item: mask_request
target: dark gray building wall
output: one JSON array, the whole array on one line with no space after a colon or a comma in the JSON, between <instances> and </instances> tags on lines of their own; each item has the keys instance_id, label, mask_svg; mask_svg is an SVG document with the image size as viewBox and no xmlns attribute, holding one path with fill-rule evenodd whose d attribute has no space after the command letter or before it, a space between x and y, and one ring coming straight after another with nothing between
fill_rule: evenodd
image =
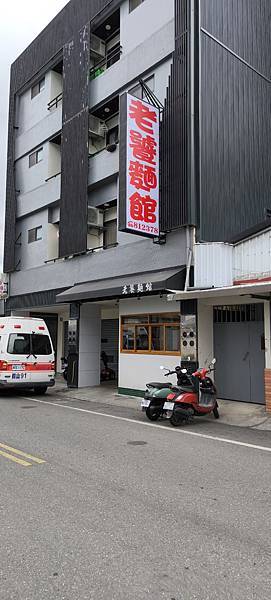
<instances>
[{"instance_id":1,"label":"dark gray building wall","mask_svg":"<svg viewBox=\"0 0 271 600\"><path fill-rule=\"evenodd\" d=\"M69 48L74 48L73 58L83 44L82 36L85 31L84 26L90 27L97 23L102 16L101 11L113 10L120 4L120 0L71 0L12 65L11 72L10 103L7 174L4 268L5 272L12 272L15 268L15 240L16 198L14 180L14 135L16 123L16 95L40 76L63 55L63 48L66 57ZM67 212L73 203L78 201L77 210L78 220L71 222L65 217L60 233L60 250L66 254L71 254L75 251L84 251L86 247L86 241L85 230L82 234L81 227L83 217L86 213L87 193L87 179L85 174L88 152L85 133L81 138L77 137L77 149L79 160L83 159L85 170L78 169L76 157L73 161L68 160L68 153L63 152L62 167L64 184L61 202L61 209L63 215L63 205L67 206ZM76 88L75 84L78 80L79 65L71 57L71 61L64 60L64 105L63 116L65 129L65 109L67 117L71 118L75 116L77 109L86 111L85 98L86 85L88 81L88 61L84 60L79 78L83 88ZM73 144L75 127L70 127L65 130L67 142ZM70 91L70 98L65 98L66 90ZM74 185L68 186L72 179ZM75 199L74 195L75 188L77 192Z\"/></svg>"},{"instance_id":2,"label":"dark gray building wall","mask_svg":"<svg viewBox=\"0 0 271 600\"><path fill-rule=\"evenodd\" d=\"M204 240L227 240L265 219L265 209L270 207L271 187L270 152L271 139L270 110L271 84L212 39L206 31L228 47L264 76L270 79L271 69L271 38L270 33L271 5L270 0L201 0L201 126L200 130L201 142L200 150L201 156L200 166L201 170L200 223L199 239Z\"/></svg>"},{"instance_id":3,"label":"dark gray building wall","mask_svg":"<svg viewBox=\"0 0 271 600\"><path fill-rule=\"evenodd\" d=\"M164 231L171 230L187 224L191 221L190 208L189 180L190 160L190 119L189 115L191 103L190 88L191 79L190 58L190 44L191 40L190 21L190 0L175 0L175 49L161 126L160 153L161 157L160 184L160 229Z\"/></svg>"}]
</instances>

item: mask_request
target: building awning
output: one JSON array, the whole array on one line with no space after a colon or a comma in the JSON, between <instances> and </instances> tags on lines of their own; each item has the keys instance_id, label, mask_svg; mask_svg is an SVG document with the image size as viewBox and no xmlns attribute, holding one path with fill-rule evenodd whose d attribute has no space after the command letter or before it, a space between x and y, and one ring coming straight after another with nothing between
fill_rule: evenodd
<instances>
[{"instance_id":1,"label":"building awning","mask_svg":"<svg viewBox=\"0 0 271 600\"><path fill-rule=\"evenodd\" d=\"M130 274L119 277L115 277L103 279L77 284L63 292L57 295L57 303L70 302L90 302L100 300L121 299L143 296L148 296L161 293L169 293L172 289L180 291L184 289L185 275L185 267L183 267L152 271L131 275Z\"/></svg>"},{"instance_id":2,"label":"building awning","mask_svg":"<svg viewBox=\"0 0 271 600\"><path fill-rule=\"evenodd\" d=\"M248 283L235 285L227 287L213 288L199 289L193 288L195 289L188 288L187 292L183 291L180 292L176 290L176 293L174 293L174 300L203 299L224 297L223 298L229 297L246 296L251 295L256 297L258 293L260 299L262 294L266 295L268 300L268 297L271 293L271 281L268 282Z\"/></svg>"}]
</instances>

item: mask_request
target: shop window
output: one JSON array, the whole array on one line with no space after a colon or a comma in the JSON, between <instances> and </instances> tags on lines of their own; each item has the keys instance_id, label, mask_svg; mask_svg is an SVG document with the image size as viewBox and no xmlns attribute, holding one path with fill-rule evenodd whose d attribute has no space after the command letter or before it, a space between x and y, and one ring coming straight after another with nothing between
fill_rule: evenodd
<instances>
[{"instance_id":1,"label":"shop window","mask_svg":"<svg viewBox=\"0 0 271 600\"><path fill-rule=\"evenodd\" d=\"M134 10L146 0L129 0L129 12L132 12Z\"/></svg>"},{"instance_id":2,"label":"shop window","mask_svg":"<svg viewBox=\"0 0 271 600\"><path fill-rule=\"evenodd\" d=\"M37 241L42 240L42 226L40 226L27 231L28 232L28 243L31 243Z\"/></svg>"},{"instance_id":3,"label":"shop window","mask_svg":"<svg viewBox=\"0 0 271 600\"><path fill-rule=\"evenodd\" d=\"M29 155L29 168L30 168L42 161L43 157L43 147L34 152Z\"/></svg>"},{"instance_id":4,"label":"shop window","mask_svg":"<svg viewBox=\"0 0 271 600\"><path fill-rule=\"evenodd\" d=\"M31 92L31 99L35 98L38 95L45 89L45 78L42 78L38 83L33 86L32 85Z\"/></svg>"},{"instance_id":5,"label":"shop window","mask_svg":"<svg viewBox=\"0 0 271 600\"><path fill-rule=\"evenodd\" d=\"M133 327L123 326L122 329L122 350L125 351L134 351L135 347L135 328Z\"/></svg>"},{"instance_id":6,"label":"shop window","mask_svg":"<svg viewBox=\"0 0 271 600\"><path fill-rule=\"evenodd\" d=\"M180 314L170 313L169 314L139 315L122 317L121 332L121 351L124 352L157 354L171 354L180 355Z\"/></svg>"}]
</instances>

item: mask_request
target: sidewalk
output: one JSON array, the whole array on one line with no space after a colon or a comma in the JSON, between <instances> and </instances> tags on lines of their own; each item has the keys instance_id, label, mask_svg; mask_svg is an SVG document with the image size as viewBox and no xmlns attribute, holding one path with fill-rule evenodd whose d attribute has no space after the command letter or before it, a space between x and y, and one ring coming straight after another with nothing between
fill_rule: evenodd
<instances>
[{"instance_id":1,"label":"sidewalk","mask_svg":"<svg viewBox=\"0 0 271 600\"><path fill-rule=\"evenodd\" d=\"M57 377L56 385L51 391L59 397L59 401L76 400L87 402L92 402L114 406L131 408L140 410L140 398L121 395L117 394L117 389L114 385L110 384L89 388L73 389L67 388L66 383ZM264 405L260 405L249 403L224 400L219 400L220 418L217 422L224 424L235 426L252 428L262 430L271 430L271 416L266 413ZM211 416L208 420L214 420Z\"/></svg>"}]
</instances>

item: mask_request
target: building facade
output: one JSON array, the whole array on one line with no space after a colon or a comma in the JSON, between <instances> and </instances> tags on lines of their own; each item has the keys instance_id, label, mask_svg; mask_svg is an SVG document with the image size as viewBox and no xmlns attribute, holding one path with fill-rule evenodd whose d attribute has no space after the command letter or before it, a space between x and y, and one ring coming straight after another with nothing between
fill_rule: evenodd
<instances>
[{"instance_id":1,"label":"building facade","mask_svg":"<svg viewBox=\"0 0 271 600\"><path fill-rule=\"evenodd\" d=\"M147 381L158 377L160 363L171 367L183 357L197 362L201 334L201 315L188 296L172 300L172 292L186 290L193 285L194 242L224 242L266 219L271 185L268 152L271 134L266 126L270 85L269 3L250 0L140 0L72 0L12 65L11 74L4 269L9 275L9 297L5 305L8 313L44 315L52 331L59 370L62 356L68 353L73 356L72 385L86 386L100 384L100 351L106 351L122 392L141 393ZM160 234L149 239L126 231L123 222L122 174L125 169L123 140L127 125L121 110L126 92L141 100L154 101L160 108ZM189 352L184 342L190 326Z\"/></svg>"}]
</instances>

